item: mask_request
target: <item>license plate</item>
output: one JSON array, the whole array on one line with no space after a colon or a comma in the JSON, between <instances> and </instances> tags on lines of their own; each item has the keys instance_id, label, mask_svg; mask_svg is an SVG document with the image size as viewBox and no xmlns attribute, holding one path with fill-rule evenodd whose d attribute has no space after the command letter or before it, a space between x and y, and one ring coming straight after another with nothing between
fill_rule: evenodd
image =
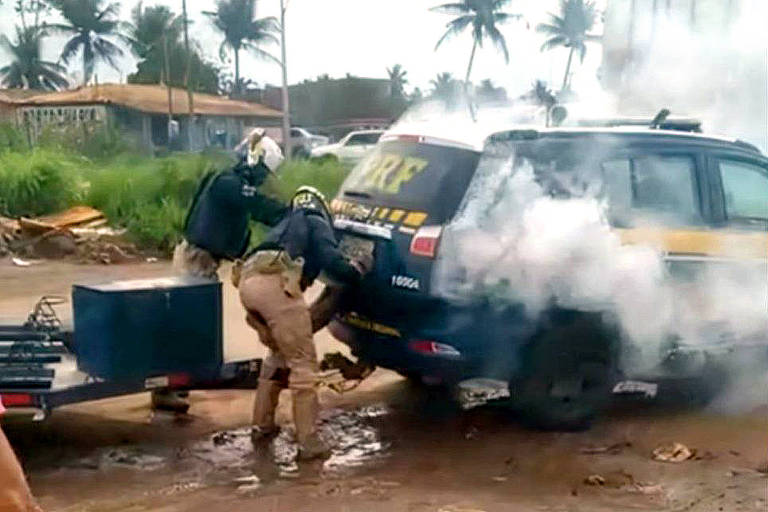
<instances>
[{"instance_id":1,"label":"license plate","mask_svg":"<svg viewBox=\"0 0 768 512\"><path fill-rule=\"evenodd\" d=\"M363 256L372 256L374 249L374 241L349 235L343 235L340 245L340 249L347 258L354 259L359 259Z\"/></svg>"}]
</instances>

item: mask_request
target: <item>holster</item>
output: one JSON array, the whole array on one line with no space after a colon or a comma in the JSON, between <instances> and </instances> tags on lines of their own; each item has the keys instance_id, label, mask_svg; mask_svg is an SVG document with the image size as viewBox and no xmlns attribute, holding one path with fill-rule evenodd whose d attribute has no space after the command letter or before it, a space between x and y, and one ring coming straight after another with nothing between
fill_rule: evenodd
<instances>
[{"instance_id":1,"label":"holster","mask_svg":"<svg viewBox=\"0 0 768 512\"><path fill-rule=\"evenodd\" d=\"M293 260L286 251L269 250L255 252L243 265L240 272L239 281L244 281L250 276L257 274L267 275L274 274L280 274L283 289L288 296L295 298L299 298L303 295L302 280L304 260L301 256Z\"/></svg>"}]
</instances>

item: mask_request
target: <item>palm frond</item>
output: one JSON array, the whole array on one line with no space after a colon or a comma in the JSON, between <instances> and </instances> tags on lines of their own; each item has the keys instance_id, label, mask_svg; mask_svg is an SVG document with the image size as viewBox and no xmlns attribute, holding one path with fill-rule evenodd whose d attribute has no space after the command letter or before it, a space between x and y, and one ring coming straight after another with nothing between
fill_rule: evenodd
<instances>
[{"instance_id":1,"label":"palm frond","mask_svg":"<svg viewBox=\"0 0 768 512\"><path fill-rule=\"evenodd\" d=\"M475 16L467 15L453 20L445 25L448 27L446 31L443 36L439 39L434 49L437 50L443 42L449 38L454 36L458 34L464 30L469 24L473 22Z\"/></svg>"},{"instance_id":2,"label":"palm frond","mask_svg":"<svg viewBox=\"0 0 768 512\"><path fill-rule=\"evenodd\" d=\"M272 62L282 66L282 62L276 57L264 50L256 46L252 43L248 43L245 47L255 56L260 59Z\"/></svg>"},{"instance_id":3,"label":"palm frond","mask_svg":"<svg viewBox=\"0 0 768 512\"><path fill-rule=\"evenodd\" d=\"M506 63L509 63L509 54L505 39L497 27L493 26L487 28L488 34L491 39L496 46L498 48L502 51Z\"/></svg>"},{"instance_id":4,"label":"palm frond","mask_svg":"<svg viewBox=\"0 0 768 512\"><path fill-rule=\"evenodd\" d=\"M522 18L522 14L515 14L499 12L493 13L493 19L495 23L505 23L512 20L517 20Z\"/></svg>"},{"instance_id":5,"label":"palm frond","mask_svg":"<svg viewBox=\"0 0 768 512\"><path fill-rule=\"evenodd\" d=\"M542 44L540 51L549 50L559 46L564 46L568 40L564 36L558 35L549 39Z\"/></svg>"},{"instance_id":6,"label":"palm frond","mask_svg":"<svg viewBox=\"0 0 768 512\"><path fill-rule=\"evenodd\" d=\"M67 42L62 50L60 55L59 60L65 64L69 64L70 59L77 53L80 47L88 43L87 36L80 34L72 38Z\"/></svg>"},{"instance_id":7,"label":"palm frond","mask_svg":"<svg viewBox=\"0 0 768 512\"><path fill-rule=\"evenodd\" d=\"M461 3L452 3L444 4L430 8L430 11L439 13L443 14L456 15L463 15L472 12L472 8L470 6L466 1Z\"/></svg>"}]
</instances>

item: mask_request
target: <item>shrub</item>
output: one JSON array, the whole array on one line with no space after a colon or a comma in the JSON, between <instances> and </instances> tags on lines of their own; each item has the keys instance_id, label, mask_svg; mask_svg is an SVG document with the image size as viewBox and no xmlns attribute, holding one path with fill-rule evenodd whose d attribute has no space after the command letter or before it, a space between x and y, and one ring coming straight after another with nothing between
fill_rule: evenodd
<instances>
[{"instance_id":1,"label":"shrub","mask_svg":"<svg viewBox=\"0 0 768 512\"><path fill-rule=\"evenodd\" d=\"M13 217L41 215L64 209L80 201L83 194L84 184L81 173L83 167L89 165L89 161L67 154L41 149L31 151L19 152L7 151L0 153L0 213Z\"/></svg>"}]
</instances>

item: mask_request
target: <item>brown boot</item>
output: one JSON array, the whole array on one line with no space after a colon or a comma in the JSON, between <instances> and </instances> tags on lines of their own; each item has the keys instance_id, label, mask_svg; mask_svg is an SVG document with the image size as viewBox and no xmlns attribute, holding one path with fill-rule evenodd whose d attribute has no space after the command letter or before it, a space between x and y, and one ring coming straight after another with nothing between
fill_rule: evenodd
<instances>
[{"instance_id":1,"label":"brown boot","mask_svg":"<svg viewBox=\"0 0 768 512\"><path fill-rule=\"evenodd\" d=\"M312 435L305 440L299 447L298 460L303 461L308 461L316 459L327 459L331 454L331 450L322 441L317 435Z\"/></svg>"}]
</instances>

